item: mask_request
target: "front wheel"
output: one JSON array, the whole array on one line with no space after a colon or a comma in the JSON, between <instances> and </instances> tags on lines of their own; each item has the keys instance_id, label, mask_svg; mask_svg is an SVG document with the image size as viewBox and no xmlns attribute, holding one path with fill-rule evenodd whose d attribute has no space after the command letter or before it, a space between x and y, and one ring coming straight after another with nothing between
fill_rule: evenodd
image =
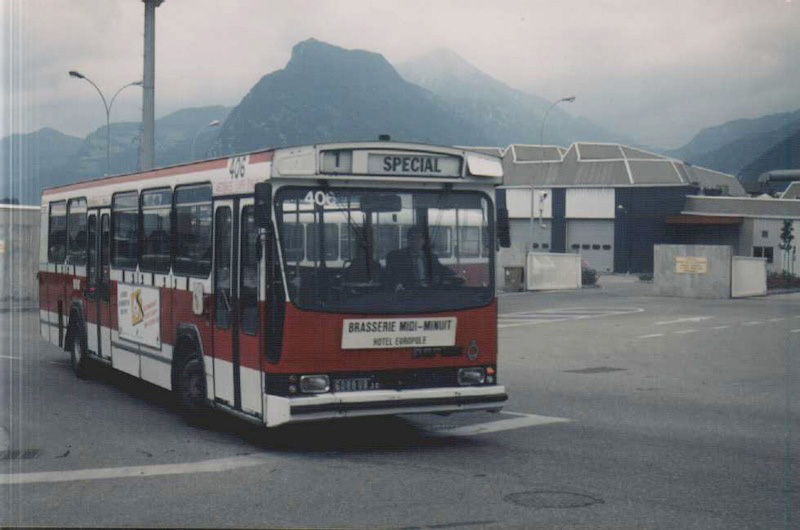
<instances>
[{"instance_id":1,"label":"front wheel","mask_svg":"<svg viewBox=\"0 0 800 530\"><path fill-rule=\"evenodd\" d=\"M185 359L182 363L178 371L177 378L177 392L180 406L185 416L191 421L195 421L199 420L206 407L206 386L205 373L202 360L199 356L194 355Z\"/></svg>"}]
</instances>

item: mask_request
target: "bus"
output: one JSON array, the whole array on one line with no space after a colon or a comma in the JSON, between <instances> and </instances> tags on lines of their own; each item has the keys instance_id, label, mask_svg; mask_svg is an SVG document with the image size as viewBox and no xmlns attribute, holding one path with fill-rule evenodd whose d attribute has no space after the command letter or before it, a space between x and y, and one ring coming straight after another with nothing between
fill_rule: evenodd
<instances>
[{"instance_id":1,"label":"bus","mask_svg":"<svg viewBox=\"0 0 800 530\"><path fill-rule=\"evenodd\" d=\"M40 330L43 338L68 352L75 375L87 378L101 363L174 392L182 411L196 419L212 407L269 427L297 422L361 416L500 410L508 396L498 377L497 303L495 293L495 255L498 245L508 246L507 212L496 207L494 189L503 181L500 158L466 149L384 141L324 144L274 149L77 183L43 190L40 247Z\"/></svg>"}]
</instances>

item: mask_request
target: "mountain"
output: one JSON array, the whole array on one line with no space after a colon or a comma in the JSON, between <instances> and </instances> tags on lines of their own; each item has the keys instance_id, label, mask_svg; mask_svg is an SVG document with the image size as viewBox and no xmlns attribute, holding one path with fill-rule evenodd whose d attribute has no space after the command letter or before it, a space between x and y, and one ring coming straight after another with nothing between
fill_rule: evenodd
<instances>
[{"instance_id":1,"label":"mountain","mask_svg":"<svg viewBox=\"0 0 800 530\"><path fill-rule=\"evenodd\" d=\"M766 171L782 169L800 169L800 129L796 129L794 133L779 142L744 167L738 175L739 179L748 191L760 191L757 178ZM779 185L774 187L776 191L784 189L786 185Z\"/></svg>"},{"instance_id":2,"label":"mountain","mask_svg":"<svg viewBox=\"0 0 800 530\"><path fill-rule=\"evenodd\" d=\"M208 150L216 134L217 128L207 126L214 120L224 121L231 109L223 106L209 106L182 109L155 120L155 161L157 167L174 165L208 157ZM110 174L119 174L137 171L139 167L139 142L141 131L139 122L120 122L111 124ZM106 173L106 127L102 126L88 135L81 146L77 159L73 160L65 169L68 174L65 178L75 180L75 175L85 178L99 177ZM192 152L192 144L196 134L198 139L194 142L194 156ZM61 181L51 185L61 185Z\"/></svg>"},{"instance_id":3,"label":"mountain","mask_svg":"<svg viewBox=\"0 0 800 530\"><path fill-rule=\"evenodd\" d=\"M76 155L82 144L82 140L50 128L43 128L32 133L11 135L0 140L0 158L6 171L0 182L0 198L16 199L23 204L40 204L40 186L58 174L58 170Z\"/></svg>"},{"instance_id":4,"label":"mountain","mask_svg":"<svg viewBox=\"0 0 800 530\"><path fill-rule=\"evenodd\" d=\"M220 155L263 148L334 141L376 140L380 134L389 134L393 140L451 145L456 144L487 145L495 140L480 128L448 111L432 93L404 80L382 55L362 50L348 50L310 39L294 45L291 57L285 68L263 76L231 113L221 128L219 136L213 147Z\"/></svg>"},{"instance_id":5,"label":"mountain","mask_svg":"<svg viewBox=\"0 0 800 530\"><path fill-rule=\"evenodd\" d=\"M769 115L754 119L741 119L728 122L719 126L703 129L686 145L676 150L663 152L665 154L701 166L732 174L739 174L745 167L782 141L800 129L800 109L798 111Z\"/></svg>"},{"instance_id":6,"label":"mountain","mask_svg":"<svg viewBox=\"0 0 800 530\"><path fill-rule=\"evenodd\" d=\"M398 65L398 71L407 80L429 90L439 98L447 109L477 129L483 131L491 140L488 145L505 146L514 143L540 143L542 134L542 119L552 102L513 88L486 74L451 50L439 49L417 59ZM617 142L636 145L631 139L604 129L584 118L574 118L564 110L566 103L553 108L547 116L543 137L546 144L568 145L576 141Z\"/></svg>"}]
</instances>

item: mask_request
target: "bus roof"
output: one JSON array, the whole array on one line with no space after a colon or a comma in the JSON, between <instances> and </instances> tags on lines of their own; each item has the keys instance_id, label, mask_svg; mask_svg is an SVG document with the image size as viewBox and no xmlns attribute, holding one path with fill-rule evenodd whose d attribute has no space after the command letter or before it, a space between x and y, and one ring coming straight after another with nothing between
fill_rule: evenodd
<instances>
[{"instance_id":1,"label":"bus roof","mask_svg":"<svg viewBox=\"0 0 800 530\"><path fill-rule=\"evenodd\" d=\"M264 178L315 176L330 177L353 175L365 176L443 178L448 179L470 176L502 178L502 163L499 157L462 148L405 142L374 141L370 142L346 142L315 144L249 152L195 162L181 164L139 172L109 176L43 189L43 196L91 188L145 181L162 177L177 176L208 171L229 169L237 161L247 167L273 161L273 166Z\"/></svg>"}]
</instances>

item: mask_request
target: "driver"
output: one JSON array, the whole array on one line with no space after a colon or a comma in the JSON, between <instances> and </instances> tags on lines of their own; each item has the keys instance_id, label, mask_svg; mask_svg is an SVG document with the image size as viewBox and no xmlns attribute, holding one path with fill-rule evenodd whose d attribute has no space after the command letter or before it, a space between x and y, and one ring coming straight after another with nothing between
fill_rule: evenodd
<instances>
[{"instance_id":1,"label":"driver","mask_svg":"<svg viewBox=\"0 0 800 530\"><path fill-rule=\"evenodd\" d=\"M418 226L411 226L407 232L408 247L390 252L386 259L386 269L390 287L397 291L404 289L426 287L445 276L451 277L455 274L447 267L441 264L436 256L430 251L430 247L425 245L424 231Z\"/></svg>"}]
</instances>

